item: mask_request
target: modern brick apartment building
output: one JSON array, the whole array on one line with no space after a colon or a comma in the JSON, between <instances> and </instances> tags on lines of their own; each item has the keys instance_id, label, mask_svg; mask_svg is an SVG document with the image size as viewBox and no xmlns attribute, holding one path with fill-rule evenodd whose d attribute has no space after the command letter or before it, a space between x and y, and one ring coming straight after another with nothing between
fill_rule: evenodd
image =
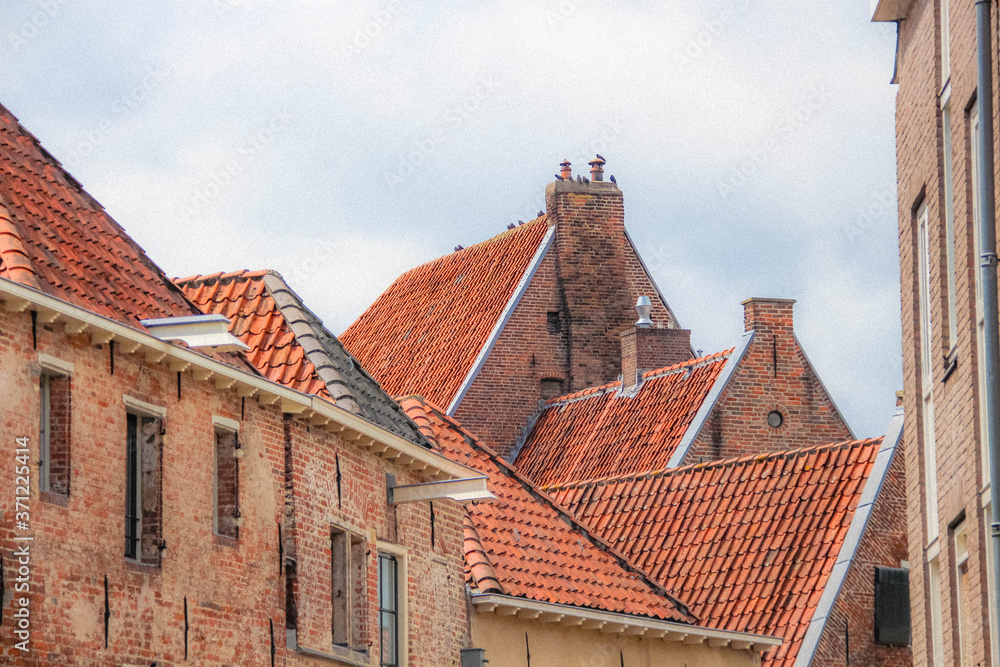
<instances>
[{"instance_id":1,"label":"modern brick apartment building","mask_svg":"<svg viewBox=\"0 0 1000 667\"><path fill-rule=\"evenodd\" d=\"M434 667L457 664L470 639L463 578L462 510L445 492L453 479L486 490L481 474L437 452L393 400L364 374L338 373L337 362L350 358L332 341L308 338L289 295L254 285L260 314L246 326L260 354L245 357L226 320L203 315L12 116L0 106L0 436L2 440L0 504L0 663L14 665L404 665ZM184 331L174 343L153 320L165 319ZM219 325L222 331L191 331Z\"/></svg>"},{"instance_id":2,"label":"modern brick apartment building","mask_svg":"<svg viewBox=\"0 0 1000 667\"><path fill-rule=\"evenodd\" d=\"M978 145L982 123L996 124L996 118L981 118L977 72L977 3L951 0L873 1L873 21L897 21L898 37L894 83L898 84L896 119L897 135L898 208L904 374L905 433L914 662L923 665L997 665L997 638L993 627L992 570L990 475L984 435L983 346L984 322L980 298L979 263L980 187L978 172L983 157ZM993 11L986 50L993 53L993 89L985 93L996 99L997 12L995 3L986 3Z\"/></svg>"}]
</instances>

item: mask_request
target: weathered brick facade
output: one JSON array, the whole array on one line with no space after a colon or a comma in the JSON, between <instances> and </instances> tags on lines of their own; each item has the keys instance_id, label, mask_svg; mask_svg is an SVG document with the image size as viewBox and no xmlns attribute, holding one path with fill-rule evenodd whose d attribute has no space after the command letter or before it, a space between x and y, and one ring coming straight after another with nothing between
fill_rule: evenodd
<instances>
[{"instance_id":1,"label":"weathered brick facade","mask_svg":"<svg viewBox=\"0 0 1000 667\"><path fill-rule=\"evenodd\" d=\"M916 0L904 8L905 16L875 14L878 20L899 20L896 125L904 390L910 577L915 664L992 664L989 622L986 512L989 504L987 462L983 456L980 420L980 381L976 275L979 263L974 218L974 127L977 95L976 3ZM925 206L927 214L927 278L929 290L929 369L921 363L920 245L919 216ZM946 195L952 192L954 263L949 267ZM963 533L969 557L960 564L956 561L956 529ZM929 479L936 479L937 504L928 507ZM946 154L945 105L950 110L950 154ZM996 42L987 48L994 52L994 110L996 106ZM996 8L993 4L991 39L997 40ZM954 272L954 301L950 304L948 278ZM955 340L949 332L950 309L955 314ZM940 585L932 585L932 569L936 564ZM948 15L947 30L942 33L942 14ZM940 610L933 609L932 598L940 597ZM928 452L936 453L936 466L932 466ZM934 660L935 640L939 645L939 659ZM946 178L946 165L951 168L951 183Z\"/></svg>"},{"instance_id":2,"label":"weathered brick facade","mask_svg":"<svg viewBox=\"0 0 1000 667\"><path fill-rule=\"evenodd\" d=\"M0 627L0 663L16 665L260 665L325 664L286 646L286 610L293 610L291 626L301 647L336 654L331 635L331 530L342 526L355 531L364 542L361 647L377 653L376 554L384 543L404 552L407 569L409 665L455 665L469 634L462 576L461 509L450 501L388 506L385 473L394 473L400 484L423 482L423 474L378 456L330 430L283 412L280 404L243 398L205 378L125 352L87 334L66 334L62 320L37 326L37 350L32 344L32 319L28 311L0 316L0 385L3 443L0 542L4 561ZM161 457L162 540L157 566L137 564L124 558L126 421L125 395L164 411ZM30 438L30 464L38 461L40 354L70 364L72 476L69 495L38 493L36 465L30 465L30 531L15 529L15 501L16 437ZM213 417L239 426L239 539L224 538L213 531L213 465L216 427ZM30 653L17 650L15 613L23 596L29 600ZM19 592L17 551L30 534L30 592Z\"/></svg>"},{"instance_id":3,"label":"weathered brick facade","mask_svg":"<svg viewBox=\"0 0 1000 667\"><path fill-rule=\"evenodd\" d=\"M744 302L745 331L754 331L754 338L684 460L689 463L790 449L850 439L851 433L795 337L793 326L793 300L753 298ZM781 424L775 428L767 422L772 411L781 414Z\"/></svg>"}]
</instances>

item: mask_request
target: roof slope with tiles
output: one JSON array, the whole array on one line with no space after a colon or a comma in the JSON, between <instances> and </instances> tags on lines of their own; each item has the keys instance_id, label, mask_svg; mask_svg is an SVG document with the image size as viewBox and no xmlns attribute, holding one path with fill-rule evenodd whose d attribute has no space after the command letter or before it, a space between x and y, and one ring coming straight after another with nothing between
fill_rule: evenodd
<instances>
[{"instance_id":1,"label":"roof slope with tiles","mask_svg":"<svg viewBox=\"0 0 1000 667\"><path fill-rule=\"evenodd\" d=\"M839 554L883 439L879 438L696 465L642 475L546 487L554 499L662 585L681 597L705 625L719 629L781 636L784 644L764 657L765 665L791 667Z\"/></svg>"},{"instance_id":2,"label":"roof slope with tiles","mask_svg":"<svg viewBox=\"0 0 1000 667\"><path fill-rule=\"evenodd\" d=\"M589 535L580 525L523 477L438 408L419 398L405 398L401 402L405 410L424 432L447 456L488 476L488 489L498 497L496 501L466 505L465 548L467 585L475 592L504 594L528 599L682 622L695 622L685 607L612 550L602 541Z\"/></svg>"},{"instance_id":3,"label":"roof slope with tiles","mask_svg":"<svg viewBox=\"0 0 1000 667\"><path fill-rule=\"evenodd\" d=\"M549 400L530 429L516 458L517 469L540 485L569 481L639 473L666 467L671 457L715 383L732 352L724 352L645 373L638 391L621 393L621 381Z\"/></svg>"},{"instance_id":4,"label":"roof slope with tiles","mask_svg":"<svg viewBox=\"0 0 1000 667\"><path fill-rule=\"evenodd\" d=\"M17 120L7 109L0 105L0 277L35 287L48 294L98 314L138 328L140 319L193 315L199 312L113 219L82 188Z\"/></svg>"},{"instance_id":5,"label":"roof slope with tiles","mask_svg":"<svg viewBox=\"0 0 1000 667\"><path fill-rule=\"evenodd\" d=\"M264 270L214 274L175 280L177 284L203 312L224 315L231 320L230 332L251 348L245 354L253 366L268 379L302 392L318 395L403 437L427 445L423 435L392 398L384 392L323 325L322 321L310 311L277 272Z\"/></svg>"},{"instance_id":6,"label":"roof slope with tiles","mask_svg":"<svg viewBox=\"0 0 1000 667\"><path fill-rule=\"evenodd\" d=\"M448 405L455 397L528 269L548 229L545 215L490 239L417 267L401 275L340 337L346 347L391 395L420 394L440 405Z\"/></svg>"}]
</instances>

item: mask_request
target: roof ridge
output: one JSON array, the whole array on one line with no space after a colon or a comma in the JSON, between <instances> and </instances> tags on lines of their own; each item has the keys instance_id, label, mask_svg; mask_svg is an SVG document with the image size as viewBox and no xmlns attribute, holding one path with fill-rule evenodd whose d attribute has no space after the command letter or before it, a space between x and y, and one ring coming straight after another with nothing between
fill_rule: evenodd
<instances>
[{"instance_id":1,"label":"roof ridge","mask_svg":"<svg viewBox=\"0 0 1000 667\"><path fill-rule=\"evenodd\" d=\"M254 270L242 269L237 271L227 272L220 272L209 274L198 274L182 278L176 277L171 279L173 283L180 285L186 285L198 283L206 283L214 280L219 281L234 279L243 279L247 280L255 278L261 278L268 274L274 274L280 276L280 274L272 269L264 269Z\"/></svg>"},{"instance_id":2,"label":"roof ridge","mask_svg":"<svg viewBox=\"0 0 1000 667\"><path fill-rule=\"evenodd\" d=\"M722 351L678 363L658 369L647 371L641 376L645 379L652 379L669 375L688 369L692 369L713 363L717 363L720 360L729 358L735 350L735 347Z\"/></svg>"},{"instance_id":3,"label":"roof ridge","mask_svg":"<svg viewBox=\"0 0 1000 667\"><path fill-rule=\"evenodd\" d=\"M746 455L706 462L690 464L674 468L662 468L624 475L556 483L542 486L541 489L547 493L569 489L646 479L661 478L683 474L696 469L701 470L723 469L745 463L769 461L796 458L821 450L831 450L871 444L883 440L884 435L872 438L848 440L766 453Z\"/></svg>"},{"instance_id":4,"label":"roof ridge","mask_svg":"<svg viewBox=\"0 0 1000 667\"><path fill-rule=\"evenodd\" d=\"M483 544L477 528L467 510L463 506L463 553L465 557L470 577L474 579L477 589L484 593L496 592L506 594L495 568ZM476 562L470 562L470 553L476 557ZM483 586L482 582L492 581L493 585ZM473 548L469 548L465 543L473 542Z\"/></svg>"}]
</instances>

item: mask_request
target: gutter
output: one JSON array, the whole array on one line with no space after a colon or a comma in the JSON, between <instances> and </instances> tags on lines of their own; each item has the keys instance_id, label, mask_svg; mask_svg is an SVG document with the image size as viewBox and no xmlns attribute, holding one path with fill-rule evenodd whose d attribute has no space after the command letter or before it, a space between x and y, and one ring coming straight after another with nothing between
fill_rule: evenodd
<instances>
[{"instance_id":1,"label":"gutter","mask_svg":"<svg viewBox=\"0 0 1000 667\"><path fill-rule=\"evenodd\" d=\"M115 341L115 350L125 354L142 355L148 363L165 365L173 372L189 371L195 380L201 382L212 380L218 390L234 390L239 397L256 397L260 404L266 406L276 405L285 413L290 413L309 420L311 424L341 435L345 443L358 445L373 454L418 471L435 480L472 478L482 476L478 471L455 462L434 451L415 444L321 398L293 390L257 375L236 368L184 347L163 341L145 332L43 293L38 290L0 277L0 299L6 312L13 313L37 312L38 322L50 324L61 320L68 335L89 334L94 345Z\"/></svg>"},{"instance_id":2,"label":"gutter","mask_svg":"<svg viewBox=\"0 0 1000 667\"><path fill-rule=\"evenodd\" d=\"M979 370L985 374L985 396L980 399L984 401L987 416L986 441L990 457L992 522L990 528L993 551L995 599L1000 600L1000 335L998 313L995 191L994 174L993 89L991 48L991 0L976 0L977 33L978 95L980 126L978 151L980 158L978 166L980 225L980 277L982 286L984 326L984 368ZM995 630L998 626L997 615L990 622Z\"/></svg>"},{"instance_id":3,"label":"gutter","mask_svg":"<svg viewBox=\"0 0 1000 667\"><path fill-rule=\"evenodd\" d=\"M502 616L516 616L521 619L543 623L555 623L608 633L689 644L706 644L711 647L726 647L734 650L767 651L782 644L782 638L763 635L713 629L618 612L611 612L563 604L530 600L519 597L491 593L487 594L469 594L470 601L479 613L495 613Z\"/></svg>"}]
</instances>

